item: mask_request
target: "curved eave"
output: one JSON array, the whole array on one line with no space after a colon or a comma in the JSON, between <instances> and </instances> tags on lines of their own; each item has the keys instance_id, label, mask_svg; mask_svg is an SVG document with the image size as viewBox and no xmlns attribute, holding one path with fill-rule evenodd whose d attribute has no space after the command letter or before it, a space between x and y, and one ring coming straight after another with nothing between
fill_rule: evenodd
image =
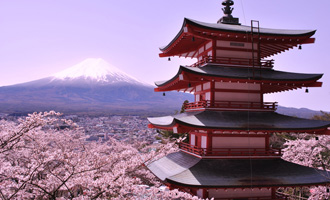
<instances>
[{"instance_id":1,"label":"curved eave","mask_svg":"<svg viewBox=\"0 0 330 200\"><path fill-rule=\"evenodd\" d=\"M178 132L188 132L194 130L217 130L233 132L291 132L302 133L325 134L330 134L328 127L330 127L330 123L326 121L304 119L284 115L273 112L224 111L206 111L184 113L172 116L149 118L148 119L151 125L148 127L152 128L167 129L169 130L176 126Z\"/></svg>"},{"instance_id":2,"label":"curved eave","mask_svg":"<svg viewBox=\"0 0 330 200\"><path fill-rule=\"evenodd\" d=\"M187 24L206 29L225 32L231 32L245 34L251 34L251 28L250 26L238 25L225 24L219 23L221 24L215 23L208 23L200 22L198 21L185 18L184 26L186 24ZM277 36L298 37L309 37L315 34L316 30L296 30L280 29L260 28L260 35L271 36Z\"/></svg>"},{"instance_id":3,"label":"curved eave","mask_svg":"<svg viewBox=\"0 0 330 200\"><path fill-rule=\"evenodd\" d=\"M288 184L282 183L273 184L267 183L269 184L262 183L258 184L254 183L247 185L248 184L242 185L196 185L183 183L169 179L164 180L169 184L186 188L201 188L208 189L206 188L213 189L220 189L239 188L265 188L277 187L275 188L282 187L303 187L320 186L324 186L329 184L329 182L327 181L322 181L310 183L309 182L303 183Z\"/></svg>"},{"instance_id":4,"label":"curved eave","mask_svg":"<svg viewBox=\"0 0 330 200\"><path fill-rule=\"evenodd\" d=\"M164 116L162 117L153 117L147 118L151 125L153 126L150 127L149 125L149 128L155 128L159 127L166 128L171 128L175 126L176 124L174 120L174 117L172 116Z\"/></svg>"},{"instance_id":5,"label":"curved eave","mask_svg":"<svg viewBox=\"0 0 330 200\"><path fill-rule=\"evenodd\" d=\"M251 27L240 25L219 24L205 23L185 18L182 26L179 32L169 44L159 49L163 52L158 55L161 57L176 56L195 57L189 54L197 50L200 45L213 39L228 39L233 36L237 41L241 40L245 42L251 38L248 36L251 32ZM294 30L274 29L260 28L261 54L262 58L277 54L301 44L314 43L315 39L310 37L315 34L316 30ZM194 41L191 40L194 35Z\"/></svg>"},{"instance_id":6,"label":"curved eave","mask_svg":"<svg viewBox=\"0 0 330 200\"><path fill-rule=\"evenodd\" d=\"M179 32L178 33L172 40L169 44L163 47L159 48L160 50L164 52L165 51L179 38L181 37L184 32L184 28L186 24L186 18L184 18L183 24Z\"/></svg>"},{"instance_id":7,"label":"curved eave","mask_svg":"<svg viewBox=\"0 0 330 200\"><path fill-rule=\"evenodd\" d=\"M185 153L183 152L177 152L168 155L154 162L147 166L154 174L162 180L178 186L205 188L233 188L256 187L280 187L303 186L307 186L329 184L328 173L324 171L299 165L285 161L281 159L237 159L201 159Z\"/></svg>"},{"instance_id":8,"label":"curved eave","mask_svg":"<svg viewBox=\"0 0 330 200\"><path fill-rule=\"evenodd\" d=\"M264 84L263 89L263 93L269 93L282 91L295 89L303 87L321 87L322 83L316 81L322 78L323 74L307 74L287 72L278 71L270 69L239 68L218 66L207 65L201 68L195 67L190 67L180 66L180 67L176 75L172 78L166 81L158 82L155 83L158 88L154 90L158 92L162 91L181 90L192 92L193 88L191 88L197 84L199 84L213 80L214 81L224 81L254 83L259 83ZM190 88L188 88L188 84L190 84Z\"/></svg>"},{"instance_id":9,"label":"curved eave","mask_svg":"<svg viewBox=\"0 0 330 200\"><path fill-rule=\"evenodd\" d=\"M184 28L182 28L173 40L166 46L159 49L163 52L158 55L161 57L165 57L174 56L182 54L187 53L185 57L194 57L193 55L195 54L196 50L197 49L204 43L209 40L201 37L194 37L194 42L192 42L192 37L194 36L190 33L184 32ZM177 45L185 48L175 48ZM191 52L193 52L193 54L189 56L187 54Z\"/></svg>"}]
</instances>

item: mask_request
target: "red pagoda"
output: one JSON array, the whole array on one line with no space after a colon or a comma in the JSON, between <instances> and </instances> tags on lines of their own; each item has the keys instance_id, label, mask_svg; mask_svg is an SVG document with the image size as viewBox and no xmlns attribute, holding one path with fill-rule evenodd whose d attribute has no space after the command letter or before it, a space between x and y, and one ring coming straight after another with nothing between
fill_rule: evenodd
<instances>
[{"instance_id":1,"label":"red pagoda","mask_svg":"<svg viewBox=\"0 0 330 200\"><path fill-rule=\"evenodd\" d=\"M189 133L189 143L181 143L179 152L173 153L152 163L148 167L155 175L171 188L178 188L203 198L228 199L285 199L276 193L278 188L313 186L329 184L329 180L322 171L288 162L281 158L281 149L272 148L269 141L271 134L280 132L293 133L330 134L329 128L329 122L292 117L276 113L277 102L264 102L263 95L269 93L281 92L300 88L321 87L322 83L318 81L323 74L311 74L287 72L274 70L274 61L265 58L296 47L300 49L302 44L314 43L314 30L292 30L259 28L259 21L251 21L251 26L244 26L239 23L239 19L231 16L233 0L227 0L222 2L224 15L217 23L205 23L189 19L185 19L180 31L168 45L161 49L160 57L178 56L183 57L196 58L197 62L191 66L180 66L179 70L175 76L167 81L157 82L155 92L177 91L193 93L195 97L195 102L184 104L185 112L171 116L149 118L149 127L166 130L171 130L175 133Z\"/></svg>"}]
</instances>

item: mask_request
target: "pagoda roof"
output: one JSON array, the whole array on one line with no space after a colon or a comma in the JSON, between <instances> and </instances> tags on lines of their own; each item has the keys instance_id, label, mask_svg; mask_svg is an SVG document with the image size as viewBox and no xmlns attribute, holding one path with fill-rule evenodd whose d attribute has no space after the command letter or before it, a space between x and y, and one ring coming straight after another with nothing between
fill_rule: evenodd
<instances>
[{"instance_id":1,"label":"pagoda roof","mask_svg":"<svg viewBox=\"0 0 330 200\"><path fill-rule=\"evenodd\" d=\"M215 81L222 81L258 83L268 83L268 85L264 85L263 93L266 93L282 91L291 89L295 89L301 87L314 87L321 86L319 82L315 82L323 76L323 74L310 74L298 73L279 71L269 68L249 67L233 67L222 65L216 65L209 63L202 67L196 67L180 66L179 70L176 75L172 78L166 81L162 81L154 83L159 87L155 91L165 91L186 89L189 82L192 87L196 83L200 84L211 80Z\"/></svg>"},{"instance_id":2,"label":"pagoda roof","mask_svg":"<svg viewBox=\"0 0 330 200\"><path fill-rule=\"evenodd\" d=\"M168 129L176 127L180 130L188 132L189 131L198 129L203 130L208 129L212 130L231 131L252 131L259 132L257 131L272 132L298 132L296 133L304 132L326 134L330 126L330 122L328 121L313 120L300 118L279 114L275 112L249 111L221 111L206 110L202 111L196 111L186 112L170 116L148 118L149 121L154 128Z\"/></svg>"},{"instance_id":3,"label":"pagoda roof","mask_svg":"<svg viewBox=\"0 0 330 200\"><path fill-rule=\"evenodd\" d=\"M225 40L232 40L246 42L251 42L251 27L242 25L217 23L207 23L185 18L182 26L179 32L171 42L165 46L160 48L162 52L159 57L174 56L186 56L191 52L198 49L201 45L214 39ZM314 38L309 38L315 34L316 30L298 30L282 29L260 28L259 32L261 47L261 58L267 57L289 49L301 44L314 43ZM253 33L257 34L255 26ZM192 36L195 39L192 41ZM193 57L192 55L187 57Z\"/></svg>"},{"instance_id":4,"label":"pagoda roof","mask_svg":"<svg viewBox=\"0 0 330 200\"><path fill-rule=\"evenodd\" d=\"M288 162L281 159L202 159L180 151L168 155L148 165L148 168L158 177L162 180L175 185L189 187L229 188L260 187L273 187L296 186L308 186L326 184L330 182L325 171L315 169Z\"/></svg>"},{"instance_id":5,"label":"pagoda roof","mask_svg":"<svg viewBox=\"0 0 330 200\"><path fill-rule=\"evenodd\" d=\"M185 18L184 24L190 24L201 27L216 30L220 30L224 31L241 33L245 34L247 33L251 34L251 26L239 25L232 24L216 23L211 23L201 22L196 20ZM260 28L260 35L271 35L292 36L300 36L313 35L315 32L315 30L302 30L282 29L262 28Z\"/></svg>"}]
</instances>

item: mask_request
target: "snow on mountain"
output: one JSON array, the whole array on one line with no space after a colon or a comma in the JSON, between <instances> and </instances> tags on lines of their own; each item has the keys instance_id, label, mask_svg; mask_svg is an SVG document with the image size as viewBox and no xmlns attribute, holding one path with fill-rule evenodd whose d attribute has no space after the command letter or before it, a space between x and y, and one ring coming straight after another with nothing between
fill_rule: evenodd
<instances>
[{"instance_id":1,"label":"snow on mountain","mask_svg":"<svg viewBox=\"0 0 330 200\"><path fill-rule=\"evenodd\" d=\"M143 112L148 113L152 111L168 112L172 113L175 110L180 109L182 102L187 99L193 101L192 94L176 93L167 92L165 97L160 93L154 92L153 86L142 82L113 66L101 59L90 58L65 70L57 73L52 76L37 80L9 86L0 87L0 110L7 112L29 112L50 110L54 110L67 113L71 112L94 113L130 113L134 112L139 113Z\"/></svg>"},{"instance_id":2,"label":"snow on mountain","mask_svg":"<svg viewBox=\"0 0 330 200\"><path fill-rule=\"evenodd\" d=\"M113 83L124 82L134 84L142 84L148 86L152 86L149 84L141 81L124 72L100 58L89 58L73 66L55 74L52 76L52 80L64 80L62 81L68 80L72 81L80 79L90 80L95 82L102 83L109 83L109 84Z\"/></svg>"}]
</instances>

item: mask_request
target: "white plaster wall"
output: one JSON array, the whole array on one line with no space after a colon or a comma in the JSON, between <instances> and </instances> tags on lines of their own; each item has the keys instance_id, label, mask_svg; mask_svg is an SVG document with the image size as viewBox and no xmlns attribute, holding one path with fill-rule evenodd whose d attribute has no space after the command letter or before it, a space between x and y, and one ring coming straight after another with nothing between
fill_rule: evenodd
<instances>
[{"instance_id":1,"label":"white plaster wall","mask_svg":"<svg viewBox=\"0 0 330 200\"><path fill-rule=\"evenodd\" d=\"M204 51L204 46L199 49L199 54L203 53Z\"/></svg>"},{"instance_id":2,"label":"white plaster wall","mask_svg":"<svg viewBox=\"0 0 330 200\"><path fill-rule=\"evenodd\" d=\"M201 139L201 148L206 148L207 146L207 137L206 136L202 136Z\"/></svg>"},{"instance_id":3,"label":"white plaster wall","mask_svg":"<svg viewBox=\"0 0 330 200\"><path fill-rule=\"evenodd\" d=\"M237 51L223 50L216 50L216 56L219 57L223 57L236 58L251 59L252 57L252 52ZM255 51L254 55L256 59L257 58L258 54Z\"/></svg>"},{"instance_id":4,"label":"white plaster wall","mask_svg":"<svg viewBox=\"0 0 330 200\"><path fill-rule=\"evenodd\" d=\"M216 45L218 47L229 47L233 48L246 49L252 49L252 43L243 42L227 41L217 40ZM243 44L243 46L239 46L231 44L232 43L238 43ZM254 44L254 49L257 50L258 46L257 44Z\"/></svg>"},{"instance_id":5,"label":"white plaster wall","mask_svg":"<svg viewBox=\"0 0 330 200\"><path fill-rule=\"evenodd\" d=\"M196 88L196 92L202 91L201 90L201 85L197 85Z\"/></svg>"},{"instance_id":6,"label":"white plaster wall","mask_svg":"<svg viewBox=\"0 0 330 200\"><path fill-rule=\"evenodd\" d=\"M208 83L204 83L203 86L203 90L211 89L210 88L210 82L206 82Z\"/></svg>"},{"instance_id":7,"label":"white plaster wall","mask_svg":"<svg viewBox=\"0 0 330 200\"><path fill-rule=\"evenodd\" d=\"M206 49L206 50L212 47L212 41L211 41L205 45Z\"/></svg>"},{"instance_id":8,"label":"white plaster wall","mask_svg":"<svg viewBox=\"0 0 330 200\"><path fill-rule=\"evenodd\" d=\"M203 189L198 189L197 192L197 196L201 198L203 197Z\"/></svg>"},{"instance_id":9,"label":"white plaster wall","mask_svg":"<svg viewBox=\"0 0 330 200\"><path fill-rule=\"evenodd\" d=\"M195 102L201 101L200 100L200 95L196 95L195 98Z\"/></svg>"},{"instance_id":10,"label":"white plaster wall","mask_svg":"<svg viewBox=\"0 0 330 200\"><path fill-rule=\"evenodd\" d=\"M265 148L265 138L261 137L213 137L212 140L212 148Z\"/></svg>"},{"instance_id":11,"label":"white plaster wall","mask_svg":"<svg viewBox=\"0 0 330 200\"><path fill-rule=\"evenodd\" d=\"M211 94L212 93L208 92L206 93L205 94L205 100L210 100L211 98Z\"/></svg>"},{"instance_id":12,"label":"white plaster wall","mask_svg":"<svg viewBox=\"0 0 330 200\"><path fill-rule=\"evenodd\" d=\"M188 57L192 57L194 55L195 51L193 51L189 53L188 56Z\"/></svg>"},{"instance_id":13,"label":"white plaster wall","mask_svg":"<svg viewBox=\"0 0 330 200\"><path fill-rule=\"evenodd\" d=\"M191 133L190 138L191 143L189 144L193 145L197 145L195 143L195 136L196 135L192 134Z\"/></svg>"},{"instance_id":14,"label":"white plaster wall","mask_svg":"<svg viewBox=\"0 0 330 200\"><path fill-rule=\"evenodd\" d=\"M259 102L261 101L260 96L260 94L256 93L244 93L226 92L215 92L215 101L242 101L255 102Z\"/></svg>"},{"instance_id":15,"label":"white plaster wall","mask_svg":"<svg viewBox=\"0 0 330 200\"><path fill-rule=\"evenodd\" d=\"M215 88L218 89L228 89L245 90L250 90L259 91L260 89L260 84L248 83L240 83L220 82L215 82Z\"/></svg>"}]
</instances>

